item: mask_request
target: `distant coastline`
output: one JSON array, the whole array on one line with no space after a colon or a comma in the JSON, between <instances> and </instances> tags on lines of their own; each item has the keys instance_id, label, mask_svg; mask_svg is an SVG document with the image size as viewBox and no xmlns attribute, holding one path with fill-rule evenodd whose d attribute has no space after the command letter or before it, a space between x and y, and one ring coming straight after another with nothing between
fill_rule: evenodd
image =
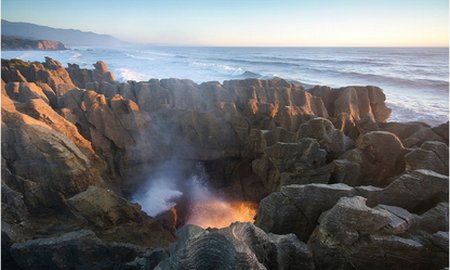
<instances>
[{"instance_id":1,"label":"distant coastline","mask_svg":"<svg viewBox=\"0 0 450 270\"><path fill-rule=\"evenodd\" d=\"M30 50L49 50L53 51L62 50L68 50L69 48L60 41L48 40L36 40L18 37L2 35L1 48L3 50L17 51Z\"/></svg>"}]
</instances>

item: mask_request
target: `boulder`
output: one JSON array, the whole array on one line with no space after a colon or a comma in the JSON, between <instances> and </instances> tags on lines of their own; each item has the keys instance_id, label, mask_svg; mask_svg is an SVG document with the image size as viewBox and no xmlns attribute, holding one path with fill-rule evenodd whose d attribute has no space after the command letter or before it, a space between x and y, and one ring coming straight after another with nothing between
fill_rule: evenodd
<instances>
[{"instance_id":1,"label":"boulder","mask_svg":"<svg viewBox=\"0 0 450 270\"><path fill-rule=\"evenodd\" d=\"M133 243L139 245L149 247L164 247L174 240L173 235L160 224L153 219L142 212L140 206L130 203L126 200L118 196L112 191L90 186L87 190L74 196L67 201L78 214L82 216L94 225L95 231L101 239L108 241Z\"/></svg>"},{"instance_id":2,"label":"boulder","mask_svg":"<svg viewBox=\"0 0 450 270\"><path fill-rule=\"evenodd\" d=\"M419 169L429 169L434 171L438 173L448 175L449 171L449 150L448 146L444 143L435 141L427 141L422 144L420 148L416 149L405 155L405 163L407 171L413 171Z\"/></svg>"}]
</instances>

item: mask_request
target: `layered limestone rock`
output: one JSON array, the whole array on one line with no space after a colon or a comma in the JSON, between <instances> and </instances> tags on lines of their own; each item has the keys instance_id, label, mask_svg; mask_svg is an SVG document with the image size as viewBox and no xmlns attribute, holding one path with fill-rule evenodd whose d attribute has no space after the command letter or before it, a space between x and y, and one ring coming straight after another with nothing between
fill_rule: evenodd
<instances>
[{"instance_id":1,"label":"layered limestone rock","mask_svg":"<svg viewBox=\"0 0 450 270\"><path fill-rule=\"evenodd\" d=\"M99 84L103 82L109 83L114 81L115 77L108 69L106 65L103 61L99 61L93 65L95 69L93 70L80 68L78 64L69 64L67 69L66 69L72 80L75 85L81 88L85 89L89 89L96 90Z\"/></svg>"},{"instance_id":2,"label":"layered limestone rock","mask_svg":"<svg viewBox=\"0 0 450 270\"><path fill-rule=\"evenodd\" d=\"M384 103L386 98L383 92L380 88L373 86L368 86L364 87L358 86L352 86L334 89L324 86L317 86L308 90L313 95L322 99L329 114L336 126L355 140L363 130L373 130L376 123L385 123L391 114L391 109L387 108Z\"/></svg>"},{"instance_id":3,"label":"layered limestone rock","mask_svg":"<svg viewBox=\"0 0 450 270\"><path fill-rule=\"evenodd\" d=\"M344 184L334 184L330 185L322 184L310 184L306 185L293 185L283 186L280 192L274 192L265 198L260 203L256 218L255 225L261 228L265 231L280 234L295 233L301 241L306 241L311 233L317 225L317 220L321 213L330 208L343 196L352 196L357 193L353 188Z\"/></svg>"},{"instance_id":4,"label":"layered limestone rock","mask_svg":"<svg viewBox=\"0 0 450 270\"><path fill-rule=\"evenodd\" d=\"M301 125L298 132L298 137L303 138L313 138L317 140L322 148L327 151L328 155L328 160L334 160L342 154L349 149L354 146L354 142L340 130L335 128L333 124L327 118L315 118Z\"/></svg>"},{"instance_id":5,"label":"layered limestone rock","mask_svg":"<svg viewBox=\"0 0 450 270\"><path fill-rule=\"evenodd\" d=\"M79 135L75 127L55 112L41 99L31 99L26 103L15 102L6 95L2 95L2 155L9 170L17 177L31 181L39 185L44 185L64 194L75 194L84 190L91 184L106 185L102 169L102 163L93 150L89 142Z\"/></svg>"},{"instance_id":6,"label":"layered limestone rock","mask_svg":"<svg viewBox=\"0 0 450 270\"><path fill-rule=\"evenodd\" d=\"M28 82L45 83L49 85L57 95L63 94L75 87L68 72L66 70L59 62L48 57L46 57L44 63L34 62L25 62L17 59L9 60L2 60L2 80L6 82L14 82L17 77L20 77L24 79Z\"/></svg>"},{"instance_id":7,"label":"layered limestone rock","mask_svg":"<svg viewBox=\"0 0 450 270\"><path fill-rule=\"evenodd\" d=\"M341 198L332 209L322 214L319 220L319 225L308 242L315 256L317 269L345 269L349 268L380 269L418 269L429 268L440 269L448 264L448 252L439 248L430 243L433 235L418 237L409 237L403 233L408 232L412 216L404 209L386 206L378 206L374 208L366 207L364 197L357 196L349 198Z\"/></svg>"},{"instance_id":8,"label":"layered limestone rock","mask_svg":"<svg viewBox=\"0 0 450 270\"><path fill-rule=\"evenodd\" d=\"M383 131L372 131L360 136L356 142L356 148L348 151L341 156L338 160L333 161L335 166L333 173L334 181L348 184L353 186L360 185L371 185L383 187L390 183L390 178L403 172L405 167L404 162L404 158L406 151L400 140L394 134Z\"/></svg>"},{"instance_id":9,"label":"layered limestone rock","mask_svg":"<svg viewBox=\"0 0 450 270\"><path fill-rule=\"evenodd\" d=\"M443 268L448 256L448 123L432 128L422 123L386 123L391 111L384 104L385 96L380 88L355 86L339 88L317 87L305 90L301 84L277 78L267 80L251 79L197 84L191 80L153 79L143 82L117 82L102 61L97 62L92 71L72 64L67 69L48 57L44 63L2 60L2 259L9 265L26 269L71 268L80 265L86 269L151 269L228 268L259 269L410 268ZM183 213L172 210L153 218L143 213L138 205L128 202L124 196L134 193L157 167L169 159L179 160L192 172L199 163L209 177L209 185L220 191L223 196L239 201L260 202L255 224L237 223L219 230L185 226L173 237L177 225L184 224Z\"/></svg>"},{"instance_id":10,"label":"layered limestone rock","mask_svg":"<svg viewBox=\"0 0 450 270\"><path fill-rule=\"evenodd\" d=\"M379 204L389 205L404 208L414 213L420 213L429 209L440 203L448 202L448 176L438 174L428 170L418 170L413 172L404 174L394 180L391 184L384 188L369 186L350 187L344 184L316 184L283 186L280 192L273 192L260 202L255 224L267 232L271 232L280 234L295 233L301 241L306 241L317 225L317 221L321 213L329 209L342 197L348 197L359 195L367 197L367 204L373 207Z\"/></svg>"},{"instance_id":11,"label":"layered limestone rock","mask_svg":"<svg viewBox=\"0 0 450 270\"><path fill-rule=\"evenodd\" d=\"M250 223L243 223L237 222L224 229L218 230L206 230L190 225L185 226L177 232L178 240L176 244L169 249L169 257L160 263L155 269L288 269L315 269L312 259L312 255L305 243L301 242L293 235L281 235L267 234L257 227Z\"/></svg>"}]
</instances>

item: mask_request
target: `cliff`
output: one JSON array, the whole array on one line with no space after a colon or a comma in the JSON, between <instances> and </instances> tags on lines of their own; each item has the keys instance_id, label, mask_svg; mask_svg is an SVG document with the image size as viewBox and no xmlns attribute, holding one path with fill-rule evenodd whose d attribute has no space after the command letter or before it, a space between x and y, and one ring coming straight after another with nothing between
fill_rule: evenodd
<instances>
[{"instance_id":1,"label":"cliff","mask_svg":"<svg viewBox=\"0 0 450 270\"><path fill-rule=\"evenodd\" d=\"M115 266L130 269L257 269L353 269L424 269L440 269L448 263L448 122L434 128L418 122L402 123L388 122L391 110L386 107L382 89L374 86L352 86L337 88L318 86L306 90L300 84L279 78L267 80L249 79L197 84L189 80L170 79L118 82L102 61L97 62L91 71L71 64L66 68L48 57L44 63L2 60L2 258L4 263L26 269L58 268L66 269L81 265L85 268L107 269ZM188 165L201 163L209 177L209 184L230 199L251 201L259 204L255 223L236 223L222 229L205 229L189 225L176 229L177 217L170 212L152 218L126 199L140 188L156 165L171 158Z\"/></svg>"},{"instance_id":2,"label":"cliff","mask_svg":"<svg viewBox=\"0 0 450 270\"><path fill-rule=\"evenodd\" d=\"M54 28L30 23L20 22L13 22L2 19L1 22L2 35L11 36L17 36L28 39L37 40L57 40L69 46L122 46L127 44L127 43L109 35L99 34L91 32L87 32L74 29L66 29Z\"/></svg>"},{"instance_id":3,"label":"cliff","mask_svg":"<svg viewBox=\"0 0 450 270\"><path fill-rule=\"evenodd\" d=\"M58 41L46 40L35 40L16 37L10 36L6 36L2 35L1 49L4 50L67 50L68 48L62 43Z\"/></svg>"}]
</instances>

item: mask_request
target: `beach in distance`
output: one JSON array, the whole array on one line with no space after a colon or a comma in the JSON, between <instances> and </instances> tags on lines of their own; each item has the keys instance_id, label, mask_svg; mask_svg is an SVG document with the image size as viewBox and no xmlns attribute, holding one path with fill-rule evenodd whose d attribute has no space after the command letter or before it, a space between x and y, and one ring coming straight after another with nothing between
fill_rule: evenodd
<instances>
[{"instance_id":1,"label":"beach in distance","mask_svg":"<svg viewBox=\"0 0 450 270\"><path fill-rule=\"evenodd\" d=\"M219 81L249 78L270 78L274 76L299 81L309 88L315 85L325 85L333 87L340 87L350 85L375 85L382 88L387 97L387 104L393 111L390 121L422 121L434 126L448 120L448 95L449 81L448 48L320 48L288 47L284 48L248 47L184 47L138 46L122 48L102 48L85 46L63 51L2 51L2 57L7 59L16 58L32 61L43 61L45 56L49 56L64 64L75 63L84 68L89 68L98 60L103 60L121 81L132 80L140 81L152 78L187 78L199 83L209 81Z\"/></svg>"}]
</instances>

